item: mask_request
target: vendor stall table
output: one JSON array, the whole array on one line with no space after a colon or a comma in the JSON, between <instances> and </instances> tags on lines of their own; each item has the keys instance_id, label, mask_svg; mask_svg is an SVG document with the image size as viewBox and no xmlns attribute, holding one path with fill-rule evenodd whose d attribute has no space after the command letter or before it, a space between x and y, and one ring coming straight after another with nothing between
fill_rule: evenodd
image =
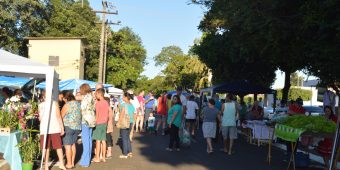
<instances>
[{"instance_id":1,"label":"vendor stall table","mask_svg":"<svg viewBox=\"0 0 340 170\"><path fill-rule=\"evenodd\" d=\"M21 170L22 168L22 162L21 157L19 152L19 148L16 146L20 140L21 134L21 132L17 131L6 135L0 135L0 152L4 153L4 155L3 155L5 159L9 164L12 170Z\"/></svg>"},{"instance_id":2,"label":"vendor stall table","mask_svg":"<svg viewBox=\"0 0 340 170\"><path fill-rule=\"evenodd\" d=\"M295 164L294 151L297 146L297 141L298 139L304 131L304 129L292 128L292 127L280 124L276 124L275 127L275 135L283 140L291 142L292 153L291 154L287 169L289 169L292 162L293 166L293 169L295 170Z\"/></svg>"}]
</instances>

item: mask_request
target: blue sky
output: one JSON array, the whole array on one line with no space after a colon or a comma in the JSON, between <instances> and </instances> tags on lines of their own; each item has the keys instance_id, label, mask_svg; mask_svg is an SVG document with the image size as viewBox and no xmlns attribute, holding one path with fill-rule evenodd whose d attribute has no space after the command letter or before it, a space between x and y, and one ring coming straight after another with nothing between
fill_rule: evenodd
<instances>
[{"instance_id":1,"label":"blue sky","mask_svg":"<svg viewBox=\"0 0 340 170\"><path fill-rule=\"evenodd\" d=\"M153 57L159 53L163 47L174 45L181 47L184 52L187 52L190 46L192 45L195 38L199 38L201 34L197 27L204 14L204 10L198 5L188 5L189 0L118 0L112 1L113 0L107 2L113 2L118 11L119 15L115 16L113 15L108 18L112 21L121 21L121 26L114 26L113 29L116 30L122 27L129 26L137 34L141 37L144 46L147 51L147 61L149 64L145 66L143 74L150 78L155 77L160 72L161 68L155 67ZM91 7L98 10L102 9L101 0L89 0Z\"/></svg>"},{"instance_id":2,"label":"blue sky","mask_svg":"<svg viewBox=\"0 0 340 170\"><path fill-rule=\"evenodd\" d=\"M144 46L147 51L147 61L149 64L145 66L143 74L150 78L152 78L159 74L162 68L158 67L155 67L153 57L159 53L163 47L174 45L181 47L184 52L187 52L190 46L192 45L195 38L199 38L201 34L197 27L204 14L204 10L201 6L195 5L188 5L189 0L117 0L113 1L111 0L107 2L112 2L118 11L119 15L110 15L109 18L112 22L121 21L121 25L112 27L114 31L126 26L131 28L137 34L141 37ZM276 75L276 80L272 88L283 88L284 84L284 74L277 70ZM101 0L89 0L91 7L96 10L102 9ZM302 75L304 74L300 73L298 74Z\"/></svg>"}]
</instances>

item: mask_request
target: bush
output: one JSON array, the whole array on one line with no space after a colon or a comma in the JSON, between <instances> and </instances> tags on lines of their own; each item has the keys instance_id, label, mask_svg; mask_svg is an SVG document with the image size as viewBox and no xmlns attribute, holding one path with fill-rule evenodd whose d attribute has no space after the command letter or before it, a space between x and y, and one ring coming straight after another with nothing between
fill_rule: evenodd
<instances>
[{"instance_id":1,"label":"bush","mask_svg":"<svg viewBox=\"0 0 340 170\"><path fill-rule=\"evenodd\" d=\"M312 96L312 91L310 90L306 90L298 88L290 88L288 96L289 101L290 100L295 100L299 97L300 97L305 101L311 100ZM282 100L282 89L277 89L277 98L280 100Z\"/></svg>"}]
</instances>

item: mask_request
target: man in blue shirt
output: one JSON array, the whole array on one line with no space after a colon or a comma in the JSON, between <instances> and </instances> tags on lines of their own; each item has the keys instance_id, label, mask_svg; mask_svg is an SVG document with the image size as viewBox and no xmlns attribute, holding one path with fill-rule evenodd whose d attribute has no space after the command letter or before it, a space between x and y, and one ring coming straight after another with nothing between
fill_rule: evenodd
<instances>
[{"instance_id":1,"label":"man in blue shirt","mask_svg":"<svg viewBox=\"0 0 340 170\"><path fill-rule=\"evenodd\" d=\"M145 107L144 122L144 129L147 129L148 125L147 127L147 123L149 118L150 113L153 112L153 108L155 100L153 93L154 92L150 92L148 96L145 97Z\"/></svg>"},{"instance_id":2,"label":"man in blue shirt","mask_svg":"<svg viewBox=\"0 0 340 170\"><path fill-rule=\"evenodd\" d=\"M219 96L216 94L214 94L215 108L217 108L220 112L221 110L222 104L219 99Z\"/></svg>"}]
</instances>

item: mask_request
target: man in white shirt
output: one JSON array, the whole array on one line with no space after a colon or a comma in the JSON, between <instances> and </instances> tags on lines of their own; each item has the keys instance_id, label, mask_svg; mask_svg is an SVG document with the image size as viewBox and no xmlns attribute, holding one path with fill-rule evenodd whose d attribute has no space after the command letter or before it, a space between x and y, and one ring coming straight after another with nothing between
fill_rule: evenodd
<instances>
[{"instance_id":1,"label":"man in white shirt","mask_svg":"<svg viewBox=\"0 0 340 170\"><path fill-rule=\"evenodd\" d=\"M335 111L336 95L332 91L328 90L324 93L323 98L323 107L327 106L331 106L331 107L334 113Z\"/></svg>"},{"instance_id":2,"label":"man in white shirt","mask_svg":"<svg viewBox=\"0 0 340 170\"><path fill-rule=\"evenodd\" d=\"M190 133L190 127L191 129L191 134L194 138L195 134L195 127L197 115L198 109L199 109L197 104L194 100L195 98L192 94L187 102L186 108L187 108L186 112L184 112L185 119L186 123L186 128Z\"/></svg>"},{"instance_id":3,"label":"man in white shirt","mask_svg":"<svg viewBox=\"0 0 340 170\"><path fill-rule=\"evenodd\" d=\"M183 108L183 113L186 113L186 109L187 101L186 97L182 94L182 90L183 90L181 86L178 86L176 89L176 94L181 97L180 98ZM174 95L173 95L171 99L172 99Z\"/></svg>"}]
</instances>

